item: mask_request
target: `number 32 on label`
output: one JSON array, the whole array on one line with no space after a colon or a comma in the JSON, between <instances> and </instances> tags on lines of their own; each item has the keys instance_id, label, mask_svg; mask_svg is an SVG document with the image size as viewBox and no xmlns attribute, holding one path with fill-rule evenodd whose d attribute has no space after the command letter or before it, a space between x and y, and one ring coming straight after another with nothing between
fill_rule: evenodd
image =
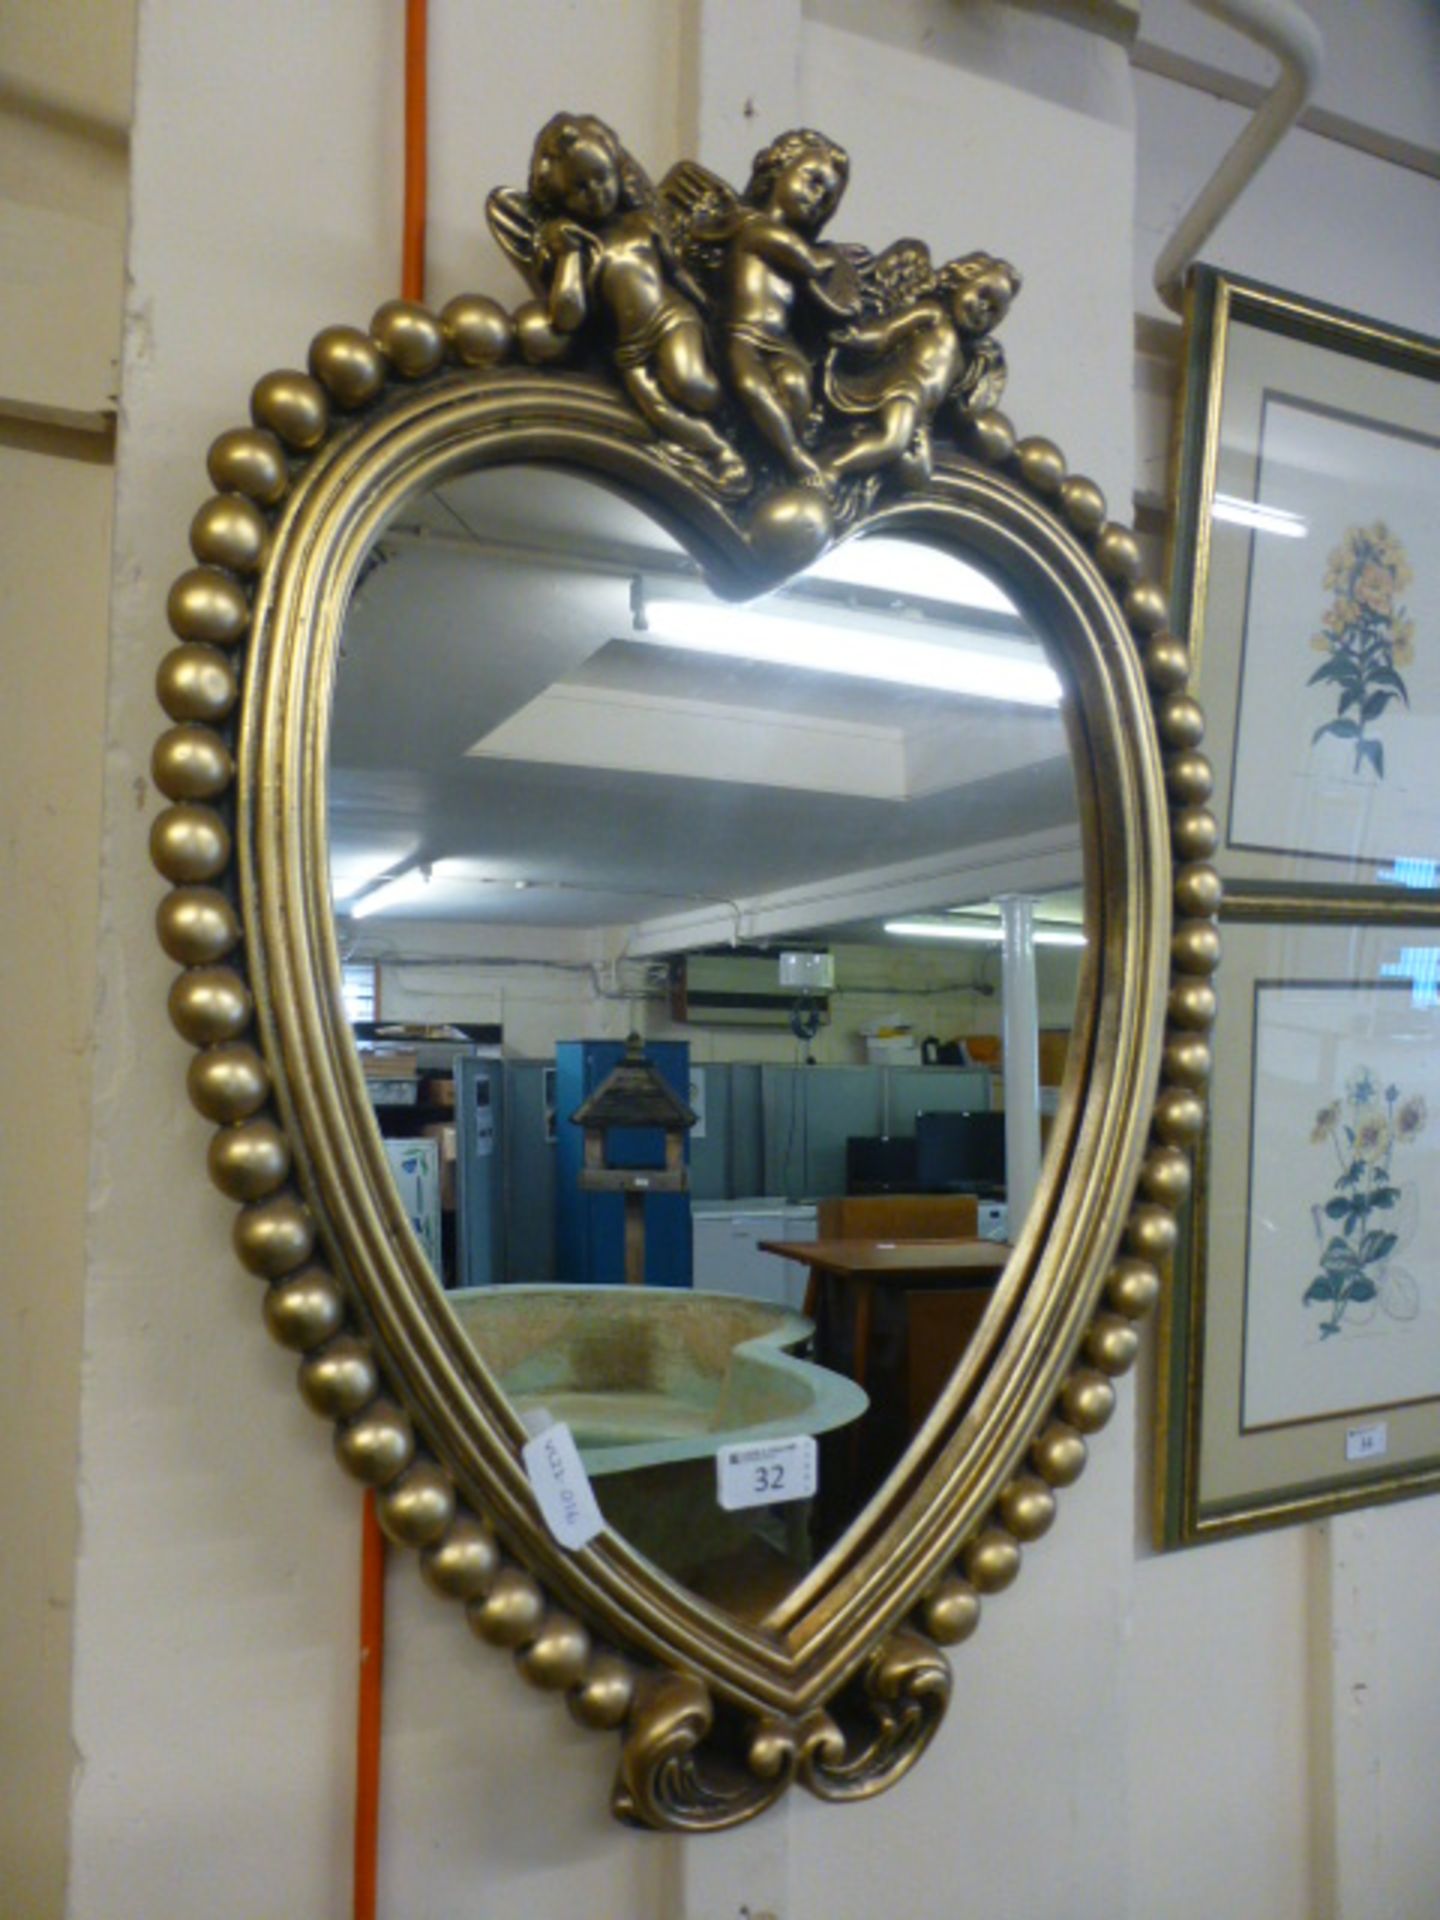
<instances>
[{"instance_id":1,"label":"number 32 on label","mask_svg":"<svg viewBox=\"0 0 1440 1920\"><path fill-rule=\"evenodd\" d=\"M813 1497L818 1483L817 1444L813 1436L803 1435L771 1441L760 1441L724 1448L717 1455L717 1497L720 1506L728 1512Z\"/></svg>"}]
</instances>

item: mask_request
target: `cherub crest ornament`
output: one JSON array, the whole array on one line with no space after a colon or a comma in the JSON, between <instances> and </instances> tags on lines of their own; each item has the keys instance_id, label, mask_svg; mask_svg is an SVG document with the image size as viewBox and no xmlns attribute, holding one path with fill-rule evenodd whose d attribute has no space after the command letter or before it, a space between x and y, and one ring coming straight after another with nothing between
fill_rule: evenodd
<instances>
[{"instance_id":1,"label":"cherub crest ornament","mask_svg":"<svg viewBox=\"0 0 1440 1920\"><path fill-rule=\"evenodd\" d=\"M932 469L935 436L998 403L1005 379L1004 353L993 334L1020 288L1020 276L1003 260L978 252L935 268L923 242L902 239L880 254L821 240L849 182L849 157L834 141L811 129L788 130L758 153L743 193L695 162L680 162L655 186L604 121L568 111L550 119L536 138L526 187L496 189L486 202L489 226L536 296L515 315L519 351L535 365L567 360L612 371L655 434L664 458L727 502L752 501L752 529L768 518L816 548L870 506L882 488L924 485Z\"/></svg>"}]
</instances>

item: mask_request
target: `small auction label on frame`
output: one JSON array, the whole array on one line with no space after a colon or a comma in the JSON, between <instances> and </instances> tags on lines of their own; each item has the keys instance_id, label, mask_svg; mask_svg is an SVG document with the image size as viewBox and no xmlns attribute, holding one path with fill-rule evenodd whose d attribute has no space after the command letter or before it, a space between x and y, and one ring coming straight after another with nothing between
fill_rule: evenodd
<instances>
[{"instance_id":1,"label":"small auction label on frame","mask_svg":"<svg viewBox=\"0 0 1440 1920\"><path fill-rule=\"evenodd\" d=\"M1346 1459L1351 1462L1383 1457L1388 1449L1388 1425L1383 1420L1347 1428L1346 1436Z\"/></svg>"},{"instance_id":2,"label":"small auction label on frame","mask_svg":"<svg viewBox=\"0 0 1440 1920\"><path fill-rule=\"evenodd\" d=\"M717 1455L717 1494L719 1505L728 1512L813 1497L818 1484L818 1446L813 1436L802 1435L769 1441L759 1441L723 1448Z\"/></svg>"}]
</instances>

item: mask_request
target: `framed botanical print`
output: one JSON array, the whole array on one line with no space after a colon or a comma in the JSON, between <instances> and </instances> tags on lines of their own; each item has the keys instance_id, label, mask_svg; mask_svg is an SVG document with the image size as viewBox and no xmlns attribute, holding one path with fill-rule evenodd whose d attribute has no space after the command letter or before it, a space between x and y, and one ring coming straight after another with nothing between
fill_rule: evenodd
<instances>
[{"instance_id":1,"label":"framed botanical print","mask_svg":"<svg viewBox=\"0 0 1440 1920\"><path fill-rule=\"evenodd\" d=\"M1221 838L1216 861L1232 890L1258 887L1303 898L1324 891L1365 889L1378 898L1403 891L1440 903L1440 423L1440 343L1202 268L1192 280L1172 578L1177 624L1188 631L1212 743Z\"/></svg>"},{"instance_id":2,"label":"framed botanical print","mask_svg":"<svg viewBox=\"0 0 1440 1920\"><path fill-rule=\"evenodd\" d=\"M1440 929L1419 922L1275 917L1272 903L1243 908L1226 928L1226 987L1217 1024L1211 1117L1179 1253L1162 1348L1161 1533L1167 1544L1180 1544L1440 1487Z\"/></svg>"}]
</instances>

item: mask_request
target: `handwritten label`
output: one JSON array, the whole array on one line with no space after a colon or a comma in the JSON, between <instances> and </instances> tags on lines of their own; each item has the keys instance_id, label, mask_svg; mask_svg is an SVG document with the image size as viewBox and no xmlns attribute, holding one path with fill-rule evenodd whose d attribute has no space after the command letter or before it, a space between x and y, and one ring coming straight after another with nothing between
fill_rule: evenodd
<instances>
[{"instance_id":1,"label":"handwritten label","mask_svg":"<svg viewBox=\"0 0 1440 1920\"><path fill-rule=\"evenodd\" d=\"M771 1441L759 1441L723 1448L717 1455L717 1497L720 1505L726 1512L813 1497L818 1483L818 1447L813 1436L803 1435Z\"/></svg>"},{"instance_id":2,"label":"handwritten label","mask_svg":"<svg viewBox=\"0 0 1440 1920\"><path fill-rule=\"evenodd\" d=\"M522 1461L549 1531L561 1546L574 1550L581 1548L601 1532L605 1525L571 1430L562 1422L556 1422L527 1442L522 1450Z\"/></svg>"},{"instance_id":3,"label":"handwritten label","mask_svg":"<svg viewBox=\"0 0 1440 1920\"><path fill-rule=\"evenodd\" d=\"M1353 1462L1383 1457L1388 1450L1388 1427L1386 1422L1379 1421L1360 1426L1350 1427L1346 1433L1346 1460Z\"/></svg>"}]
</instances>

